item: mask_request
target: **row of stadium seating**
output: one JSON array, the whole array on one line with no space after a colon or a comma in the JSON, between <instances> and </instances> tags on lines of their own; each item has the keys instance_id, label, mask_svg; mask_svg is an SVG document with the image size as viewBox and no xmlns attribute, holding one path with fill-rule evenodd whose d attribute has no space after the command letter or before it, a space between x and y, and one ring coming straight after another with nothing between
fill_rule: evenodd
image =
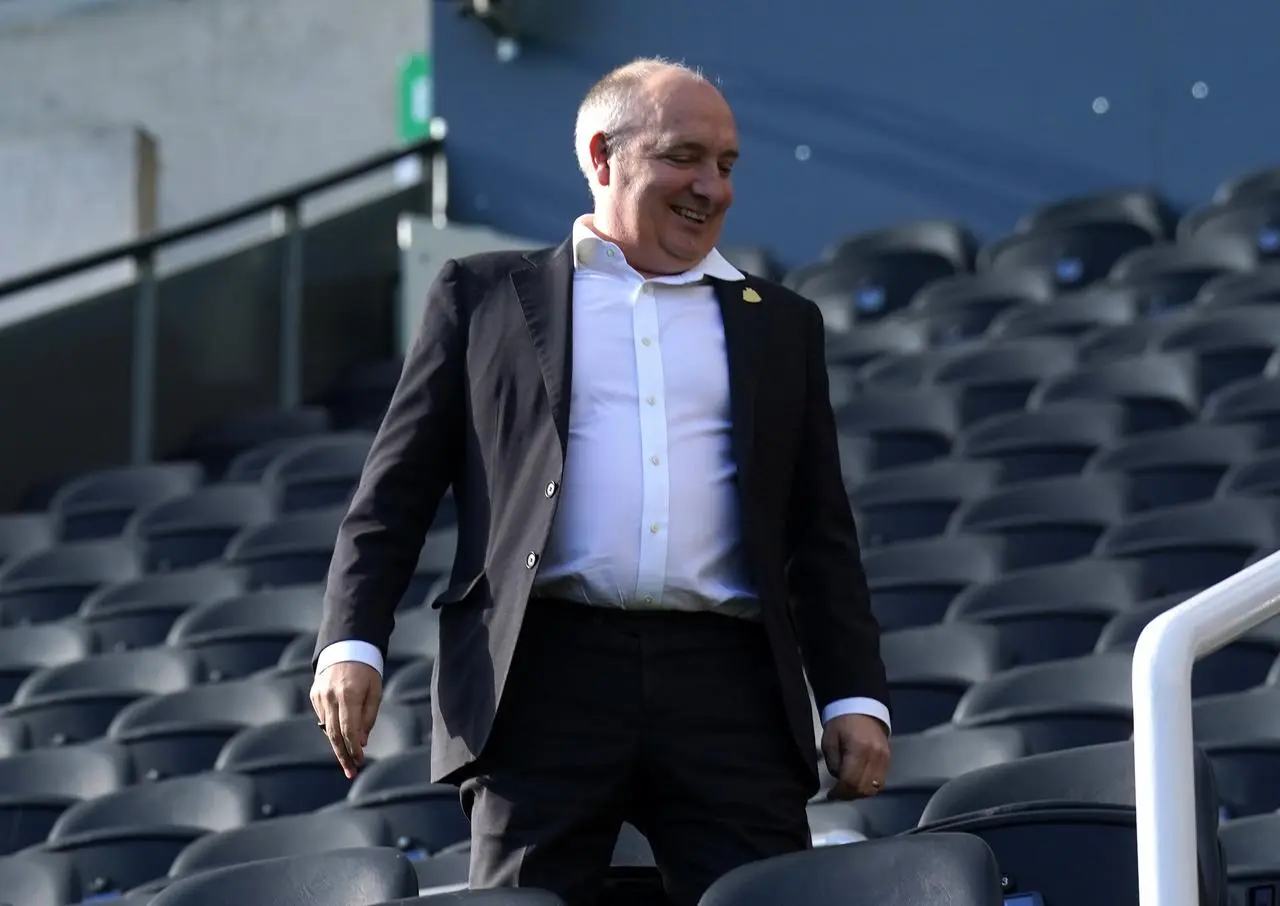
<instances>
[{"instance_id":1,"label":"row of stadium seating","mask_svg":"<svg viewBox=\"0 0 1280 906\"><path fill-rule=\"evenodd\" d=\"M1132 903L1135 881L1130 652L1141 629L1158 613L1280 547L1280 273L1260 220L1222 213L1174 231L1149 194L1121 193L1065 202L1029 216L1002 249L958 258L947 272L935 267L947 231L924 224L843 243L825 262L786 278L824 306L829 332L828 361L848 492L858 519L895 702L894 764L883 793L871 801L810 803L815 851L788 878L844 871L823 853L842 842L871 847L968 831L991 845L1009 893L1032 890L1057 903ZM308 854L341 849L354 866L391 858L380 878L409 878L412 890L387 888L365 904L428 892L442 896L466 882L468 833L455 789L428 784L430 679L439 640L432 601L451 565L456 516L445 501L396 616L383 709L368 750L370 763L353 784L344 779L309 713L310 662L333 539L401 366L393 360L358 368L313 406L241 416L198 435L175 461L68 476L33 490L22 512L0 516L0 845L0 896L28 906L62 906L89 898L201 906L198 879L243 871L322 872L344 863L336 856L308 861ZM1280 628L1269 623L1198 664L1194 676L1204 903L1268 888L1280 875ZM629 829L615 851L615 882L651 880L646 843ZM1272 198L1256 186L1220 208L1269 212ZM712 902L744 905L771 883L763 873L749 885ZM1102 241L1140 228L1148 238L1140 252ZM1206 238L1235 244L1218 257L1201 255Z\"/></svg>"}]
</instances>

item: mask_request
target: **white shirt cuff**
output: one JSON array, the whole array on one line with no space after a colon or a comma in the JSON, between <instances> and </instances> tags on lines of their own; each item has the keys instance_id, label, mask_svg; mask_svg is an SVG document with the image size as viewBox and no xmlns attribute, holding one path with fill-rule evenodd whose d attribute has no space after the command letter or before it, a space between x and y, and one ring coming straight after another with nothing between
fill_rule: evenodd
<instances>
[{"instance_id":1,"label":"white shirt cuff","mask_svg":"<svg viewBox=\"0 0 1280 906\"><path fill-rule=\"evenodd\" d=\"M334 664L342 662L360 662L373 667L381 676L384 669L384 659L378 648L370 643L358 640L343 640L328 645L321 651L317 661L316 671L317 675Z\"/></svg>"},{"instance_id":2,"label":"white shirt cuff","mask_svg":"<svg viewBox=\"0 0 1280 906\"><path fill-rule=\"evenodd\" d=\"M827 705L821 712L821 721L824 726L835 717L851 714L861 714L873 717L880 720L891 733L891 723L889 710L884 704L877 700L865 697L856 697L837 700Z\"/></svg>"}]
</instances>

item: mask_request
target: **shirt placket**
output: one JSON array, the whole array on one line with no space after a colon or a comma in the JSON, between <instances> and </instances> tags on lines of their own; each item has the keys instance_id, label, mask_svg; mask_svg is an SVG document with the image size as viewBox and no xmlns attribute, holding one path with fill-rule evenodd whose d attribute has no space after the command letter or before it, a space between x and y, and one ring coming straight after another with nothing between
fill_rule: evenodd
<instances>
[{"instance_id":1,"label":"shirt placket","mask_svg":"<svg viewBox=\"0 0 1280 906\"><path fill-rule=\"evenodd\" d=\"M647 606L662 600L668 556L668 524L670 501L670 482L667 419L665 404L665 378L661 351L656 289L650 282L636 288L632 316L636 355L641 447L644 458L642 466L642 514L635 600Z\"/></svg>"}]
</instances>

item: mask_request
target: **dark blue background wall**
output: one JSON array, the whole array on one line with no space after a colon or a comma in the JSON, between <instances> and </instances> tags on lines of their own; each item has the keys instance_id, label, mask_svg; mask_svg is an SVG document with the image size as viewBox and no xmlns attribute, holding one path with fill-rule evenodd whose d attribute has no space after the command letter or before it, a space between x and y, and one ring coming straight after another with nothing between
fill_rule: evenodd
<instances>
[{"instance_id":1,"label":"dark blue background wall","mask_svg":"<svg viewBox=\"0 0 1280 906\"><path fill-rule=\"evenodd\" d=\"M961 217L987 238L1003 234L1029 206L1063 195L1122 185L1157 185L1179 207L1203 203L1223 178L1280 160L1280 114L1274 101L1280 81L1280 6L1258 0L895 0L889 4L833 0L540 0L538 34L513 63L498 63L490 33L441 4L435 6L436 109L449 123L453 215L555 242L590 201L572 155L572 123L578 100L597 76L634 56L656 54L686 60L718 78L738 117L743 153L726 242L766 242L791 266L812 259L836 235L910 218ZM1192 91L1198 81L1209 89L1199 100Z\"/></svg>"}]
</instances>

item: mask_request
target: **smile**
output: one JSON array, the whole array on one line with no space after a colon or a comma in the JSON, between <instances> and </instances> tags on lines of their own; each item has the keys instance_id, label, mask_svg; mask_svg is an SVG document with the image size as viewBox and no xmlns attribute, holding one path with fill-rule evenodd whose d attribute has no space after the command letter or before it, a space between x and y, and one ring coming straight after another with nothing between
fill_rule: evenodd
<instances>
[{"instance_id":1,"label":"smile","mask_svg":"<svg viewBox=\"0 0 1280 906\"><path fill-rule=\"evenodd\" d=\"M693 222L701 224L705 223L707 219L707 215L687 208L677 206L673 206L672 210L682 217Z\"/></svg>"}]
</instances>

